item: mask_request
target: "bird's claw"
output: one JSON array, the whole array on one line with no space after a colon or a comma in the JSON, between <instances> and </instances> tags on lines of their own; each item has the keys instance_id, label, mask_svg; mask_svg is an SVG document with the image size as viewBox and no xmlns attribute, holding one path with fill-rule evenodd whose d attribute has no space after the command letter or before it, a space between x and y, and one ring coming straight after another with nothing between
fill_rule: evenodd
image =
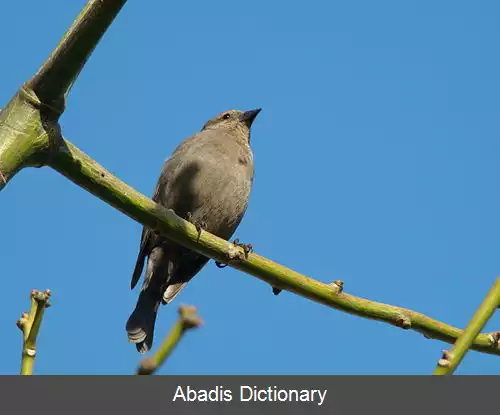
<instances>
[{"instance_id":1,"label":"bird's claw","mask_svg":"<svg viewBox=\"0 0 500 415\"><path fill-rule=\"evenodd\" d=\"M240 243L240 242L239 238L236 238L233 242L232 241L233 245L240 247L244 250L245 255L245 259L247 259L249 254L253 251L253 246L250 244L246 244Z\"/></svg>"},{"instance_id":2,"label":"bird's claw","mask_svg":"<svg viewBox=\"0 0 500 415\"><path fill-rule=\"evenodd\" d=\"M186 215L186 219L190 222L195 226L198 233L198 235L197 239L199 240L200 237L203 230L204 229L207 227L206 222L203 221L193 220L193 216L191 212L188 212Z\"/></svg>"},{"instance_id":3,"label":"bird's claw","mask_svg":"<svg viewBox=\"0 0 500 415\"><path fill-rule=\"evenodd\" d=\"M234 255L230 254L228 256L229 261L236 261L240 260L247 259L249 254L253 251L253 246L250 244L241 244L238 238L231 243L236 247L239 247L243 249L244 253L244 259L241 255L241 251L239 251L238 255ZM219 261L215 261L215 265L219 268L224 268L228 266L228 264L223 264L223 263Z\"/></svg>"}]
</instances>

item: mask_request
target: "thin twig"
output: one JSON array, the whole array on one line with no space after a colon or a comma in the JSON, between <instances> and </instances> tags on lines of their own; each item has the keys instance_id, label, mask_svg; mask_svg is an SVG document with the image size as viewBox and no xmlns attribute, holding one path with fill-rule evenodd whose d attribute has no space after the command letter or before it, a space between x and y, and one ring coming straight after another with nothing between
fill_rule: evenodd
<instances>
[{"instance_id":1,"label":"thin twig","mask_svg":"<svg viewBox=\"0 0 500 415\"><path fill-rule=\"evenodd\" d=\"M474 340L498 307L500 307L500 278L497 278L494 284L466 328L458 338L456 342L453 346L450 351L445 350L442 357L438 362L434 375L452 375L473 343ZM500 343L500 332L491 333L492 342L498 347Z\"/></svg>"},{"instance_id":2,"label":"thin twig","mask_svg":"<svg viewBox=\"0 0 500 415\"><path fill-rule=\"evenodd\" d=\"M36 343L42 320L45 309L51 305L49 300L51 295L50 289L43 292L37 290L33 290L30 295L31 301L31 305L29 313L22 313L21 318L17 321L17 325L21 330L23 334L23 345L21 363L21 375L32 375L36 353Z\"/></svg>"},{"instance_id":3,"label":"thin twig","mask_svg":"<svg viewBox=\"0 0 500 415\"><path fill-rule=\"evenodd\" d=\"M201 318L197 315L195 306L180 306L179 311L180 317L170 331L167 337L154 355L150 357L143 359L137 371L137 375L149 375L154 374L170 355L186 331L192 328L199 327L202 323Z\"/></svg>"}]
</instances>

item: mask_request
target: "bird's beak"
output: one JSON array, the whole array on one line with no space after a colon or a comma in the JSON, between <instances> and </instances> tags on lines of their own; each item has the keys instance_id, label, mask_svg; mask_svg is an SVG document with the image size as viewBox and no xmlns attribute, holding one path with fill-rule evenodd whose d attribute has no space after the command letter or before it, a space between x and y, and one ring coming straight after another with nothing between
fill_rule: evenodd
<instances>
[{"instance_id":1,"label":"bird's beak","mask_svg":"<svg viewBox=\"0 0 500 415\"><path fill-rule=\"evenodd\" d=\"M261 108L260 108L252 110L246 111L240 116L240 121L245 123L249 128L261 110Z\"/></svg>"}]
</instances>

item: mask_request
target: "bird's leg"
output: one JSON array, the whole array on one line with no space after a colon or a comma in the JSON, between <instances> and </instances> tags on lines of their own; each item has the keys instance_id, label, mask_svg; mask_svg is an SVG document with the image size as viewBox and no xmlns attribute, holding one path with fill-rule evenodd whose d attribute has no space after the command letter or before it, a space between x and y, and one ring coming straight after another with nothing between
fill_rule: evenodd
<instances>
[{"instance_id":1,"label":"bird's leg","mask_svg":"<svg viewBox=\"0 0 500 415\"><path fill-rule=\"evenodd\" d=\"M207 226L205 222L203 221L193 220L193 216L191 212L187 212L186 217L186 219L190 222L195 226L198 233L198 239L197 237L198 241L200 237L203 229Z\"/></svg>"}]
</instances>

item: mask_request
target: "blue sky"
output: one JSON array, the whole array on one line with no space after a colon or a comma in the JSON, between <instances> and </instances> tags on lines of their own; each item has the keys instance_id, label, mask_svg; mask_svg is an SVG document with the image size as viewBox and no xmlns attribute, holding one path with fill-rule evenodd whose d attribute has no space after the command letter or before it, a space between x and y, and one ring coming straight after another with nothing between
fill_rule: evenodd
<instances>
[{"instance_id":1,"label":"blue sky","mask_svg":"<svg viewBox=\"0 0 500 415\"><path fill-rule=\"evenodd\" d=\"M96 49L74 87L61 122L65 136L116 175L146 195L151 195L162 164L181 140L199 130L208 118L226 109L264 108L252 128L256 176L248 212L235 236L253 245L258 253L325 283L342 278L348 293L416 310L456 326L465 326L500 271L500 143L498 136L500 81L498 2L431 1L273 2L258 0L248 3L223 1L143 2L130 0ZM142 227L48 168L23 170L1 193L0 273L2 277L0 373L19 373L21 338L14 321L28 308L31 288L53 289L53 307L47 311L40 336L35 372L39 374L132 374L140 360L134 346L127 342L124 326L139 293L129 287ZM162 340L177 317L178 304L195 304L205 321L204 327L187 335L160 373L210 374L431 374L445 344L383 324L344 314L286 292L275 298L267 284L231 268L220 270L211 262L170 306L161 307L154 345ZM34 73L53 48L86 1L26 0L2 4L0 35L3 41L0 106L4 106L20 85ZM469 352L457 374L500 374L500 357ZM500 330L499 312L486 327L486 331Z\"/></svg>"}]
</instances>

